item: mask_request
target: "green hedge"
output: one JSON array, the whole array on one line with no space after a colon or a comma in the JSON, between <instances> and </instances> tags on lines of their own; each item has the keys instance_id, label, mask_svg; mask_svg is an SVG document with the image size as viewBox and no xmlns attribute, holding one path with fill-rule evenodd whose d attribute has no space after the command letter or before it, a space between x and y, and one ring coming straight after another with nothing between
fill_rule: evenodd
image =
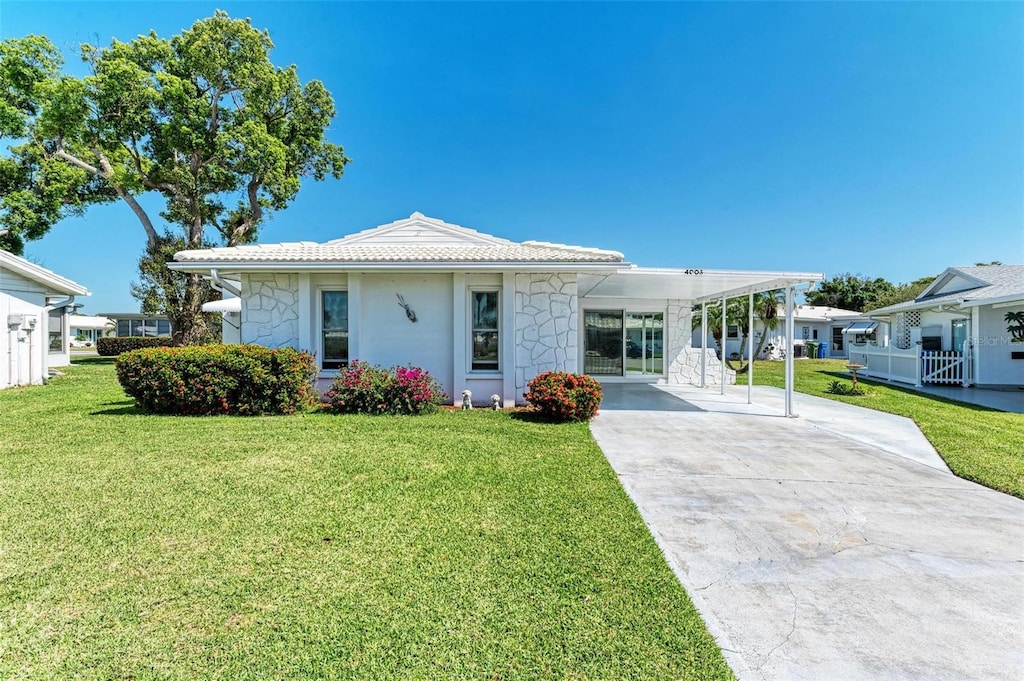
<instances>
[{"instance_id":1,"label":"green hedge","mask_svg":"<svg viewBox=\"0 0 1024 681\"><path fill-rule=\"evenodd\" d=\"M124 352L144 348L163 347L172 345L173 342L171 338L164 337L160 338L154 337L102 337L97 340L97 351L100 356L117 356Z\"/></svg>"},{"instance_id":2,"label":"green hedge","mask_svg":"<svg viewBox=\"0 0 1024 681\"><path fill-rule=\"evenodd\" d=\"M151 413L190 415L232 414L241 415L288 414L314 405L316 393L311 384L317 369L311 354L288 348L270 349L256 345L208 345L172 348L166 347L134 350L120 355L115 363L118 379L128 396L133 397L138 408Z\"/></svg>"}]
</instances>

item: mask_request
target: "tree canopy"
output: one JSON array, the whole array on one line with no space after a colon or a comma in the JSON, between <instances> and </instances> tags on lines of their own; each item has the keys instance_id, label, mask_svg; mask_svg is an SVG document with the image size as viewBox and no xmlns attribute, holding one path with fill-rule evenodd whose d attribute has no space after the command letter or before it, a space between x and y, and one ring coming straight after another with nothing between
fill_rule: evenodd
<instances>
[{"instance_id":1,"label":"tree canopy","mask_svg":"<svg viewBox=\"0 0 1024 681\"><path fill-rule=\"evenodd\" d=\"M807 304L817 306L824 306L861 312L873 306L880 297L889 295L896 289L892 283L880 277L874 279L846 273L836 275L822 282L815 290L805 294L805 300Z\"/></svg>"},{"instance_id":2,"label":"tree canopy","mask_svg":"<svg viewBox=\"0 0 1024 681\"><path fill-rule=\"evenodd\" d=\"M0 229L9 229L0 246L19 251L25 240L39 238L55 223L96 203L122 200L134 213L146 236L147 256L166 259L167 243L198 249L211 241L231 246L254 241L260 224L274 211L283 209L296 197L302 178L340 178L349 160L341 147L328 141L325 134L336 112L332 96L318 79L302 84L295 65L279 68L269 60L273 45L267 32L254 28L248 19L233 19L221 10L167 40L153 33L125 42L115 40L108 46L81 45L81 57L89 65L89 75L80 78L62 72L63 58L49 40L38 35L0 41L0 136L13 141L0 161ZM212 294L198 275L172 275L185 278L167 311L180 341L192 342L204 327L198 309ZM148 193L161 195L165 209L152 217L137 198Z\"/></svg>"}]
</instances>

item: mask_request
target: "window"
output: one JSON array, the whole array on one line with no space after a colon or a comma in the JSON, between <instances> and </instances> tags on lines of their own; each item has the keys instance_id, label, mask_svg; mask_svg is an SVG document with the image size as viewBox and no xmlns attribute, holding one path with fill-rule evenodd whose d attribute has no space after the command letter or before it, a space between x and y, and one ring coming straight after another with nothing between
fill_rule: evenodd
<instances>
[{"instance_id":1,"label":"window","mask_svg":"<svg viewBox=\"0 0 1024 681\"><path fill-rule=\"evenodd\" d=\"M844 348L843 327L832 327L832 353L842 353Z\"/></svg>"},{"instance_id":2,"label":"window","mask_svg":"<svg viewBox=\"0 0 1024 681\"><path fill-rule=\"evenodd\" d=\"M808 326L803 326L802 329L802 337L805 341L810 339L810 327Z\"/></svg>"},{"instance_id":3,"label":"window","mask_svg":"<svg viewBox=\"0 0 1024 681\"><path fill-rule=\"evenodd\" d=\"M488 291L472 291L470 296L472 311L471 344L471 370L476 371L499 371L499 293L496 289Z\"/></svg>"},{"instance_id":4,"label":"window","mask_svg":"<svg viewBox=\"0 0 1024 681\"><path fill-rule=\"evenodd\" d=\"M48 319L48 334L49 352L54 353L63 353L64 345L63 328L64 312L63 308L55 310L51 310Z\"/></svg>"},{"instance_id":5,"label":"window","mask_svg":"<svg viewBox=\"0 0 1024 681\"><path fill-rule=\"evenodd\" d=\"M813 329L812 332L812 336L813 340L818 340L818 329Z\"/></svg>"},{"instance_id":6,"label":"window","mask_svg":"<svg viewBox=\"0 0 1024 681\"><path fill-rule=\"evenodd\" d=\"M322 339L321 348L322 352L321 367L325 369L340 369L348 366L348 324L347 291L321 291L322 322Z\"/></svg>"},{"instance_id":7,"label":"window","mask_svg":"<svg viewBox=\"0 0 1024 681\"><path fill-rule=\"evenodd\" d=\"M739 338L739 329L738 325L728 325L727 330L727 339L735 339Z\"/></svg>"}]
</instances>

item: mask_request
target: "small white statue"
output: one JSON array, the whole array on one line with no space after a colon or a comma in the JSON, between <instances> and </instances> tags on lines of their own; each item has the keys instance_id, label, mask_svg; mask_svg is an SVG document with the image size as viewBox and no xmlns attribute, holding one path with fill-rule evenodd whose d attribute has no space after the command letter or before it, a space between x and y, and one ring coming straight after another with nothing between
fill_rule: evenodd
<instances>
[{"instance_id":1,"label":"small white statue","mask_svg":"<svg viewBox=\"0 0 1024 681\"><path fill-rule=\"evenodd\" d=\"M462 391L462 410L473 410L472 401L472 392L468 389Z\"/></svg>"},{"instance_id":2,"label":"small white statue","mask_svg":"<svg viewBox=\"0 0 1024 681\"><path fill-rule=\"evenodd\" d=\"M496 394L493 394L490 399L491 399L491 408L494 412L500 410L500 396Z\"/></svg>"}]
</instances>

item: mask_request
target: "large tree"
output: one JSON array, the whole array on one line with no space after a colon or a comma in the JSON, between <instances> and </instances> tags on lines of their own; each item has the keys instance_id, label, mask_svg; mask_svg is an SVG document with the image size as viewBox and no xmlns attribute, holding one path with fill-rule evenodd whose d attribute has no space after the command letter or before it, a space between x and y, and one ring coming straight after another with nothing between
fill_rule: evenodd
<instances>
[{"instance_id":1,"label":"large tree","mask_svg":"<svg viewBox=\"0 0 1024 681\"><path fill-rule=\"evenodd\" d=\"M847 273L842 273L834 276L820 284L815 290L805 294L805 300L808 305L833 307L861 312L872 307L877 298L890 295L894 289L893 284L883 278L877 278L873 279Z\"/></svg>"},{"instance_id":2,"label":"large tree","mask_svg":"<svg viewBox=\"0 0 1024 681\"><path fill-rule=\"evenodd\" d=\"M255 240L260 223L273 211L285 208L298 192L302 178L340 178L348 159L340 146L327 142L326 131L335 114L334 100L320 81L300 82L295 65L279 68L270 62L270 34L220 11L167 40L154 33L104 47L82 44L81 55L90 70L84 78L63 74L61 55L47 39L34 36L0 42L0 83L8 99L0 108L0 134L17 141L0 166L0 226L11 228L5 243L16 246L24 239L37 238L62 217L98 202L120 200L131 209L146 235L146 257L157 263L167 257L168 247L200 248L212 241L234 246ZM197 274L174 274L167 277L167 289L161 292L179 342L197 342L207 334L200 307L213 294ZM146 193L160 196L163 207L156 220L138 199Z\"/></svg>"}]
</instances>

